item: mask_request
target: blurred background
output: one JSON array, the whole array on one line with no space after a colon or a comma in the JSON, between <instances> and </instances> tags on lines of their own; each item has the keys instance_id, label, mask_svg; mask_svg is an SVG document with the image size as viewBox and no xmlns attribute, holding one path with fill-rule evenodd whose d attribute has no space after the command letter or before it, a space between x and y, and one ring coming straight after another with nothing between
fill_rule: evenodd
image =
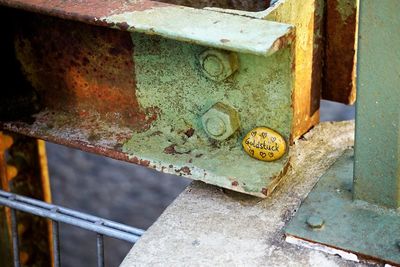
<instances>
[{"instance_id":1,"label":"blurred background","mask_svg":"<svg viewBox=\"0 0 400 267\"><path fill-rule=\"evenodd\" d=\"M183 191L190 182L190 180L177 176L163 174L146 168L95 155L53 144L47 143L47 149L53 199L55 204L78 210L140 228L146 229L152 225L170 203ZM78 228L61 224L60 228L61 234L61 245L62 265L66 267L96 266L96 237L95 233L85 231ZM321 115L321 121L337 121L354 119L354 107L322 100ZM133 245L122 241L106 238L105 245L106 266L118 266Z\"/></svg>"}]
</instances>

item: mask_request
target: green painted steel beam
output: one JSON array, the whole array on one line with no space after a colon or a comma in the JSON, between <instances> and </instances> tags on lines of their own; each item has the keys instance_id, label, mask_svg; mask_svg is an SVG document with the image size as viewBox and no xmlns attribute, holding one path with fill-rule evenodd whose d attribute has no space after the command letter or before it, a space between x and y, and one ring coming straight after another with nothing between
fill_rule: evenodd
<instances>
[{"instance_id":1,"label":"green painted steel beam","mask_svg":"<svg viewBox=\"0 0 400 267\"><path fill-rule=\"evenodd\" d=\"M396 0L362 0L360 4L357 82L356 134L355 149L354 198L389 207L396 208L400 206L400 175L399 171L400 161L399 147L400 135L400 110L399 106L400 100L400 37L399 33L400 25L399 15L400 9L400 1Z\"/></svg>"}]
</instances>

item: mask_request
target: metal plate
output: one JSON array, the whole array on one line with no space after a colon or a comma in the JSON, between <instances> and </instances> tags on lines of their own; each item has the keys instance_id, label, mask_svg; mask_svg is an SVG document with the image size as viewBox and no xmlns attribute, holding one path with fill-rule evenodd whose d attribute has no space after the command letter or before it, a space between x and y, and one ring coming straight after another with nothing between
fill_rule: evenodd
<instances>
[{"instance_id":1,"label":"metal plate","mask_svg":"<svg viewBox=\"0 0 400 267\"><path fill-rule=\"evenodd\" d=\"M353 166L353 149L345 153L328 171L320 180L304 202L295 216L286 228L286 235L291 236L315 243L320 243L328 246L357 254L361 258L373 259L397 265L400 264L400 249L397 244L400 237L398 234L400 230L400 213L395 210L387 209L372 205L362 201L352 201L352 194ZM306 223L310 216L318 217L324 220L324 225L319 229L313 229Z\"/></svg>"}]
</instances>

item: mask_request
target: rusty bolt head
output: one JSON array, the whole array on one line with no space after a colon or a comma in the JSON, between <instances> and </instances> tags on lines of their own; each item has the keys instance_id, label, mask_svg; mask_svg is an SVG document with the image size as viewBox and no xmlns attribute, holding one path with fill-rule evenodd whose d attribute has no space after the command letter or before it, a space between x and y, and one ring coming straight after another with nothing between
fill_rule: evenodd
<instances>
[{"instance_id":1,"label":"rusty bolt head","mask_svg":"<svg viewBox=\"0 0 400 267\"><path fill-rule=\"evenodd\" d=\"M221 141L228 138L238 129L240 124L239 120L239 116L237 111L231 107L224 104L218 102L209 109L202 117L202 122L204 129L210 138Z\"/></svg>"},{"instance_id":2,"label":"rusty bolt head","mask_svg":"<svg viewBox=\"0 0 400 267\"><path fill-rule=\"evenodd\" d=\"M321 217L317 216L310 216L309 218L308 216L307 222L308 226L313 229L321 229L325 222L324 221Z\"/></svg>"},{"instance_id":3,"label":"rusty bolt head","mask_svg":"<svg viewBox=\"0 0 400 267\"><path fill-rule=\"evenodd\" d=\"M238 68L238 62L237 55L234 53L226 51L222 51L213 49L208 49L199 55L199 59L202 70L205 76L210 79L216 81L223 81L234 73Z\"/></svg>"}]
</instances>

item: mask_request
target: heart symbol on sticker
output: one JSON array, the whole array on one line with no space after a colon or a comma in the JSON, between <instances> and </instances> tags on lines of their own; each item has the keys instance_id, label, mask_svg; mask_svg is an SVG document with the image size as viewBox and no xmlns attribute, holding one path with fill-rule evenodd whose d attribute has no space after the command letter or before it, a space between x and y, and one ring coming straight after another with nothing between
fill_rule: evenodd
<instances>
[{"instance_id":1,"label":"heart symbol on sticker","mask_svg":"<svg viewBox=\"0 0 400 267\"><path fill-rule=\"evenodd\" d=\"M254 155L254 150L249 150L250 153L253 157Z\"/></svg>"},{"instance_id":2,"label":"heart symbol on sticker","mask_svg":"<svg viewBox=\"0 0 400 267\"><path fill-rule=\"evenodd\" d=\"M277 141L276 140L276 137L272 137L271 140L273 142Z\"/></svg>"},{"instance_id":3,"label":"heart symbol on sticker","mask_svg":"<svg viewBox=\"0 0 400 267\"><path fill-rule=\"evenodd\" d=\"M264 132L263 131L262 136L264 139L268 136L268 133Z\"/></svg>"},{"instance_id":4,"label":"heart symbol on sticker","mask_svg":"<svg viewBox=\"0 0 400 267\"><path fill-rule=\"evenodd\" d=\"M270 158L273 158L274 157L274 153L270 152L268 154Z\"/></svg>"},{"instance_id":5,"label":"heart symbol on sticker","mask_svg":"<svg viewBox=\"0 0 400 267\"><path fill-rule=\"evenodd\" d=\"M266 153L262 152L260 152L260 156L263 158L264 158L268 155Z\"/></svg>"},{"instance_id":6,"label":"heart symbol on sticker","mask_svg":"<svg viewBox=\"0 0 400 267\"><path fill-rule=\"evenodd\" d=\"M254 131L250 134L254 137L255 137L257 133L258 132Z\"/></svg>"}]
</instances>

